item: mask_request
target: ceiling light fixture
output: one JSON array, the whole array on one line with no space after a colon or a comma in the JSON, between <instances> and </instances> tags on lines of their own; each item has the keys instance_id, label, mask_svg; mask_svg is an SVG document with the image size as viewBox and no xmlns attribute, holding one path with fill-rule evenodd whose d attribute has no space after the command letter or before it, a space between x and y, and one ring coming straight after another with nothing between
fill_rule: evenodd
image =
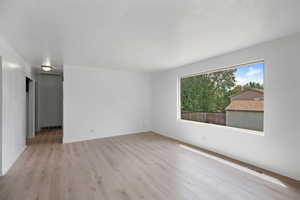
<instances>
[{"instance_id":1,"label":"ceiling light fixture","mask_svg":"<svg viewBox=\"0 0 300 200\"><path fill-rule=\"evenodd\" d=\"M41 68L43 71L48 72L52 70L54 68L51 66L42 65Z\"/></svg>"}]
</instances>

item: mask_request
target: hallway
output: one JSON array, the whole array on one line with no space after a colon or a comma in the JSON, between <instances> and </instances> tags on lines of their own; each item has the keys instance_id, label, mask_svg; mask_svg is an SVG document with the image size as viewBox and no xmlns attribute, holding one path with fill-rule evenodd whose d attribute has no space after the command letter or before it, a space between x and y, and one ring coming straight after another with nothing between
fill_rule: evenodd
<instances>
[{"instance_id":1,"label":"hallway","mask_svg":"<svg viewBox=\"0 0 300 200\"><path fill-rule=\"evenodd\" d=\"M44 130L36 133L35 136L36 137L28 138L26 140L26 145L30 145L41 144L53 144L55 143L62 144L63 138L63 130L61 129L56 129L52 130Z\"/></svg>"}]
</instances>

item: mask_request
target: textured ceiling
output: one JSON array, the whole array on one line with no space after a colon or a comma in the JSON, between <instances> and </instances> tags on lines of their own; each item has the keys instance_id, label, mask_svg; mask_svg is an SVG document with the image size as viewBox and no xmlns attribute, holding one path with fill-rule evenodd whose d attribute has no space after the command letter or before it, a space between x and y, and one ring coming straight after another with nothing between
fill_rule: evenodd
<instances>
[{"instance_id":1,"label":"textured ceiling","mask_svg":"<svg viewBox=\"0 0 300 200\"><path fill-rule=\"evenodd\" d=\"M162 0L68 0L53 0L49 1L33 0L0 0L0 34L26 59L34 66L39 66L48 60L53 65L59 67L65 64L143 71L149 71L167 69L193 62L287 35L300 31L300 0Z\"/></svg>"}]
</instances>

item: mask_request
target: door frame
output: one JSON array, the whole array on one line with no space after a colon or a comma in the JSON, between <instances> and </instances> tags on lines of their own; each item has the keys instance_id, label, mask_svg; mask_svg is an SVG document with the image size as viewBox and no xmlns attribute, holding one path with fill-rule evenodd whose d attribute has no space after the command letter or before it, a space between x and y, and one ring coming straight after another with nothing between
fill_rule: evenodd
<instances>
[{"instance_id":1,"label":"door frame","mask_svg":"<svg viewBox=\"0 0 300 200\"><path fill-rule=\"evenodd\" d=\"M35 114L36 116L35 109L35 88L35 81L29 77L27 75L26 78L27 79L29 80L28 89L28 99L27 96L27 91L26 94L26 110L27 108L26 114L27 112L26 121L26 135L29 139L30 138L35 136Z\"/></svg>"}]
</instances>

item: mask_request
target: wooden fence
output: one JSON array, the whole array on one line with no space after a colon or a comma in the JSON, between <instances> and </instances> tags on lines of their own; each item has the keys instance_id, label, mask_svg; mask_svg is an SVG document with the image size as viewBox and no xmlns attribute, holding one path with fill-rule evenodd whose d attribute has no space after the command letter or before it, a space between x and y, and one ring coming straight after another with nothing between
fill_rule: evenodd
<instances>
[{"instance_id":1,"label":"wooden fence","mask_svg":"<svg viewBox=\"0 0 300 200\"><path fill-rule=\"evenodd\" d=\"M215 113L197 112L190 112L182 111L181 115L181 119L195 121L209 123L213 124L226 125L226 114L224 113Z\"/></svg>"}]
</instances>

